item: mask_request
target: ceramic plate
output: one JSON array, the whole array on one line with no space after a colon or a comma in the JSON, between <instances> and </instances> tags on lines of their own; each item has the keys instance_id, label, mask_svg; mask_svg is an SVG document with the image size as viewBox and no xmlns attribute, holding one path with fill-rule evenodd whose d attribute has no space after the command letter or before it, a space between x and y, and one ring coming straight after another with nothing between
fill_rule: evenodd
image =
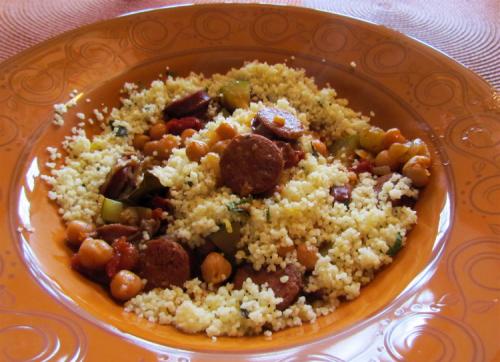
<instances>
[{"instance_id":1,"label":"ceramic plate","mask_svg":"<svg viewBox=\"0 0 500 362\"><path fill-rule=\"evenodd\" d=\"M0 160L3 176L0 180L1 221L0 266L0 346L1 360L81 360L186 361L190 360L327 361L377 360L426 361L473 361L492 360L499 357L500 227L500 99L483 80L437 51L389 29L350 18L300 8L259 5L210 5L168 8L137 13L88 26L59 36L0 64ZM289 65L305 68L321 85L329 81L343 98L349 98L351 107L365 113L374 112L373 123L388 127L395 126L411 137L421 137L431 145L433 156L433 177L418 203L419 223L411 233L407 245L392 265L382 271L355 301L342 304L337 311L310 324L276 333L272 337L220 338L215 342L201 335L187 335L167 326L157 326L124 313L101 288L69 269L69 250L64 246L62 226L55 206L48 202L40 174L48 172L46 147L58 144L77 122L76 111L90 114L93 107L118 105L118 90L125 81L148 83L168 67L183 76L190 71L220 72L254 59L271 62L288 61ZM78 89L78 105L67 114L65 127L52 126L53 103L67 102L72 89Z\"/></svg>"}]
</instances>

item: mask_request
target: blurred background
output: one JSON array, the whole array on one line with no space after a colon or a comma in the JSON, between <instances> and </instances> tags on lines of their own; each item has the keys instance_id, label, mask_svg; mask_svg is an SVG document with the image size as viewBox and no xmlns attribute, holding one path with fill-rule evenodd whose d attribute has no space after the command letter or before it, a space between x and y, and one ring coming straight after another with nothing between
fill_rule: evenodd
<instances>
[{"instance_id":1,"label":"blurred background","mask_svg":"<svg viewBox=\"0 0 500 362\"><path fill-rule=\"evenodd\" d=\"M286 0L262 1L258 3L268 3L309 7L356 17L389 27L427 43L445 53L482 76L496 89L500 89L500 0L305 0ZM66 31L83 25L137 11L157 7L196 3L233 2L252 3L257 1L245 1L169 0L165 1L155 0L1 0L0 5L0 62L33 45Z\"/></svg>"}]
</instances>

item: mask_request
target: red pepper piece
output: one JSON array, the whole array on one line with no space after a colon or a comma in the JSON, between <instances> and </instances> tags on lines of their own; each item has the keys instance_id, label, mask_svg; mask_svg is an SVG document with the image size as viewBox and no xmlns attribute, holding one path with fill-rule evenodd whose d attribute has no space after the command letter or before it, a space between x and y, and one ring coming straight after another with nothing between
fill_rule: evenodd
<instances>
[{"instance_id":1,"label":"red pepper piece","mask_svg":"<svg viewBox=\"0 0 500 362\"><path fill-rule=\"evenodd\" d=\"M371 161L365 159L361 159L356 166L351 167L350 170L358 174L365 172L369 172L371 173L373 169L373 165Z\"/></svg>"},{"instance_id":2,"label":"red pepper piece","mask_svg":"<svg viewBox=\"0 0 500 362\"><path fill-rule=\"evenodd\" d=\"M185 117L178 119L172 119L166 123L166 132L170 134L179 135L186 129L192 129L199 130L203 127L203 123L198 118L194 117Z\"/></svg>"}]
</instances>

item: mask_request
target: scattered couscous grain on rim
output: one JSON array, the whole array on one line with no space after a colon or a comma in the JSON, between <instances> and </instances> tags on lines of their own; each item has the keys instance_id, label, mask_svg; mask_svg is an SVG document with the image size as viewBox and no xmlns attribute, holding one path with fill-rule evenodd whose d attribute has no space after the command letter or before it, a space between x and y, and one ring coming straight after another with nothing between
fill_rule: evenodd
<instances>
[{"instance_id":1,"label":"scattered couscous grain on rim","mask_svg":"<svg viewBox=\"0 0 500 362\"><path fill-rule=\"evenodd\" d=\"M77 250L71 263L75 269L91 277L100 276L111 283L111 296L125 303L125 310L155 323L172 325L187 333L205 333L209 336L238 336L262 334L269 337L276 331L314 321L320 316L333 312L342 299L355 299L380 268L391 263L418 218L412 206L429 177L430 156L425 143L418 139L408 140L396 129L385 131L370 125L368 118L355 111L329 87L319 88L304 70L254 61L224 74L215 74L209 77L199 74L153 81L149 88L141 89L133 83L124 84L122 104L119 108L95 110L87 122L100 124L103 132L90 137L82 127L73 129L62 145L66 155L61 166L56 165L63 157L57 148L49 148L48 175L42 176L50 186L49 198L58 204L61 216L68 225L68 240ZM56 123L60 124L65 106L58 106ZM86 118L83 113L77 113L78 122Z\"/></svg>"}]
</instances>

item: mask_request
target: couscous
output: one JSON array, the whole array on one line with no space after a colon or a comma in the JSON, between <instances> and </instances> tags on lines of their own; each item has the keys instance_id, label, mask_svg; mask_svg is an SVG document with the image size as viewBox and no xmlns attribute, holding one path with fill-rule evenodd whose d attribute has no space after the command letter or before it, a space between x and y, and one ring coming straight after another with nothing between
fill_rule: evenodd
<instances>
[{"instance_id":1,"label":"couscous","mask_svg":"<svg viewBox=\"0 0 500 362\"><path fill-rule=\"evenodd\" d=\"M331 313L341 301L356 298L364 285L370 282L380 268L390 263L405 243L406 236L418 219L413 207L419 192L429 181L430 155L425 143L419 139L408 140L397 128L386 130L370 125L369 118L354 111L328 86L320 89L304 70L254 61L225 73L206 77L201 74L155 80L145 89L126 82L120 108L96 110L88 122L101 124L102 132L90 137L84 127L76 127L63 143L64 161L61 166L51 168L44 178L50 186L49 198L58 204L60 214L67 224L67 244L75 251L71 264L74 269L109 287L111 297L124 304L125 310L153 322L172 325L187 333L205 333L209 336L271 335L273 331L314 321L320 316ZM56 148L50 148L51 162L63 157Z\"/></svg>"}]
</instances>

